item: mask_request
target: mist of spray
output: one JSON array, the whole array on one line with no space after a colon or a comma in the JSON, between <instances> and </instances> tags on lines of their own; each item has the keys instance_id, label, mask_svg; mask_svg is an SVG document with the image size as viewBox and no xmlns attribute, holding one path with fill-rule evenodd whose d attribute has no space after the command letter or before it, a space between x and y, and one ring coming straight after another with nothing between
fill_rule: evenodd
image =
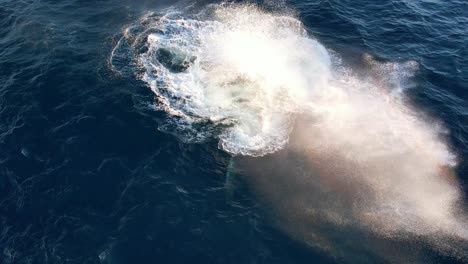
<instances>
[{"instance_id":1,"label":"mist of spray","mask_svg":"<svg viewBox=\"0 0 468 264\"><path fill-rule=\"evenodd\" d=\"M443 138L444 128L407 105L398 82L418 70L415 62L380 64L367 55L365 59L373 71L375 81L365 81L353 75L352 69L347 69L339 64L339 59L307 34L301 22L291 16L267 13L252 5L215 5L188 20L182 13L173 12L157 19L150 17L143 20L148 28L144 51L138 55L138 62L144 70L141 78L149 84L159 100L159 107L173 117L170 121L170 131L186 142L198 142L213 137L219 138L219 147L234 155L253 156L260 157L287 148L273 156L274 163L264 162L267 157L249 163L260 176L251 178L262 197L274 210L285 230L307 243L332 252L333 245L325 241L334 241L324 231L326 226L353 226L388 239L421 239L442 251L462 257L468 254L466 246L459 246L468 243L468 229L465 214L461 209L462 199L457 181L450 169L456 165L456 158L450 151Z\"/></svg>"}]
</instances>

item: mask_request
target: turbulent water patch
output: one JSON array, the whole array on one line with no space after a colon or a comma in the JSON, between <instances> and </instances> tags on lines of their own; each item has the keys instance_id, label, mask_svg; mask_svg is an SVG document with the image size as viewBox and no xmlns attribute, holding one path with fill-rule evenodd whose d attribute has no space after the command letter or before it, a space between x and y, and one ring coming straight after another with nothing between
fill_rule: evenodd
<instances>
[{"instance_id":1,"label":"turbulent water patch","mask_svg":"<svg viewBox=\"0 0 468 264\"><path fill-rule=\"evenodd\" d=\"M330 57L322 45L307 35L300 21L292 17L267 14L252 6L218 7L203 14L205 21L198 18L189 19L178 13L171 13L156 19L152 17L145 19L146 26L151 32L147 33L142 44L144 51L137 56L137 64L143 67L143 72L140 76L151 88L156 95L159 102L158 106L173 116L166 127L186 142L203 141L210 137L217 137L221 148L232 154L259 156L281 149L287 143L294 114L302 111L313 92L325 84L330 72Z\"/></svg>"},{"instance_id":2,"label":"turbulent water patch","mask_svg":"<svg viewBox=\"0 0 468 264\"><path fill-rule=\"evenodd\" d=\"M341 65L338 59L307 33L301 22L292 16L268 13L253 5L214 5L195 15L173 12L161 16L150 14L136 26L128 28L113 53L111 61L121 71L125 70L126 55L131 55L131 61L137 76L149 86L157 98L157 108L166 112L168 119L161 129L176 135L185 142L199 142L212 138L219 139L219 147L233 155L252 156L264 156L284 148L291 142L286 152L302 162L306 172L299 172L287 162L277 161L274 166L284 166L289 169L275 170L270 177L252 180L279 215L287 231L313 245L320 245L327 238L318 222L333 226L358 226L381 237L395 239L422 239L440 250L464 258L466 249L455 246L468 240L465 215L460 205L462 198L456 178L450 171L456 164L456 159L445 142L443 127L410 106L403 97L403 90L415 86L410 79L418 69L418 63L411 61L401 63L379 62L369 55L363 55L363 60L369 69L369 78L357 77L352 70Z\"/></svg>"}]
</instances>

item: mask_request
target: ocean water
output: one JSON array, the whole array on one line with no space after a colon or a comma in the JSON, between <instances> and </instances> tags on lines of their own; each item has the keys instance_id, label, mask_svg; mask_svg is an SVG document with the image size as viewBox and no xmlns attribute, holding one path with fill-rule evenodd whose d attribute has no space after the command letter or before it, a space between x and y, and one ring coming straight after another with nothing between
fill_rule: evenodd
<instances>
[{"instance_id":1,"label":"ocean water","mask_svg":"<svg viewBox=\"0 0 468 264\"><path fill-rule=\"evenodd\" d=\"M172 1L0 0L0 263L9 263L398 263L468 263L467 173L468 137L468 2L461 0L442 1L416 0L348 0L268 1L224 3L217 1Z\"/></svg>"}]
</instances>

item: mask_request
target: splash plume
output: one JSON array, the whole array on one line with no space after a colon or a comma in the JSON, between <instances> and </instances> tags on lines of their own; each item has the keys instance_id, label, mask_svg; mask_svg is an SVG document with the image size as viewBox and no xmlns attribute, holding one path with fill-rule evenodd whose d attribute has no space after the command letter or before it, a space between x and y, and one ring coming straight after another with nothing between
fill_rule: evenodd
<instances>
[{"instance_id":1,"label":"splash plume","mask_svg":"<svg viewBox=\"0 0 468 264\"><path fill-rule=\"evenodd\" d=\"M353 71L339 64L339 58L328 51L316 40L309 36L300 21L291 16L264 12L254 5L214 5L188 20L180 13L170 13L157 19L150 17L143 21L148 27L145 40L143 51L136 57L143 70L142 79L147 82L158 98L159 106L172 117L165 129L187 142L198 142L213 137L219 138L219 147L233 155L244 156L239 161L252 177L248 177L263 201L270 206L278 224L293 236L312 246L340 255L359 254L356 245L345 245L352 229L363 237L373 236L373 244L363 245L361 249L396 260L393 252L378 246L382 240L422 241L442 252L463 258L467 256L468 230L466 216L462 209L463 198L455 175L451 172L457 161L445 142L443 125L438 125L409 105L405 99L398 81L413 74L417 68L417 62L379 64L369 56L364 57L370 67L381 69L372 81L365 81L353 75ZM409 252L398 261L412 261ZM407 249L395 246L401 253ZM245 156L261 157L253 160ZM136 36L125 36L130 40Z\"/></svg>"}]
</instances>

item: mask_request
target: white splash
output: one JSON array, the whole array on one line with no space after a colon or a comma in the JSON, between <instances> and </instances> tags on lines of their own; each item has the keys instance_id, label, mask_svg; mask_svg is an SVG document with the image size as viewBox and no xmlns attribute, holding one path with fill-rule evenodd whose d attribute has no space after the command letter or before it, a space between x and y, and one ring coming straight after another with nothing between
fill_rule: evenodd
<instances>
[{"instance_id":1,"label":"white splash","mask_svg":"<svg viewBox=\"0 0 468 264\"><path fill-rule=\"evenodd\" d=\"M183 121L178 124L193 129L198 123L207 121L225 126L218 135L221 147L230 153L257 156L273 152L283 147L287 142L291 127L292 114L302 111L312 92L325 86L330 74L330 59L325 49L316 41L308 37L300 21L290 17L266 14L251 5L215 9L215 21L204 21L165 17L161 18L157 26L162 32L149 35L148 40L149 50L139 58L146 69L144 80L148 82L153 90L164 102L165 110L183 116ZM161 51L168 53L170 63L187 65L186 69L172 69L160 58L156 58ZM188 141L203 139L210 135L197 130L197 137L183 138Z\"/></svg>"},{"instance_id":2,"label":"white splash","mask_svg":"<svg viewBox=\"0 0 468 264\"><path fill-rule=\"evenodd\" d=\"M143 78L159 98L161 108L174 117L173 122L181 132L177 135L188 142L205 140L210 137L217 137L221 148L234 155L263 156L285 147L293 130L290 149L308 158L312 167L321 173L309 177L326 178L329 186L320 185L334 190L354 204L345 210L339 202L325 207L316 203L305 203L308 193L304 192L314 179L303 181L293 175L284 175L293 186L301 183L301 190L281 198L283 206L289 202L288 209L297 208L296 216L319 217L330 216L329 222L336 224L355 223L386 237L421 237L436 244L441 250L456 251L445 238L468 241L468 229L460 205L462 199L456 179L450 172L450 168L456 165L456 159L443 140L443 129L407 105L400 97L402 90L398 82L417 70L417 62L379 64L367 55L365 59L374 70L376 81L364 81L354 76L351 70L332 64L332 57L320 43L308 36L301 22L292 17L267 13L252 5L220 5L211 8L209 19L187 19L179 14L169 14L160 18L151 25L157 31L147 36L147 50L138 57L144 69ZM264 188L277 190L275 181L263 181ZM278 198L282 192L264 192ZM307 117L307 122L295 120L296 116ZM312 211L321 213L309 215Z\"/></svg>"}]
</instances>

